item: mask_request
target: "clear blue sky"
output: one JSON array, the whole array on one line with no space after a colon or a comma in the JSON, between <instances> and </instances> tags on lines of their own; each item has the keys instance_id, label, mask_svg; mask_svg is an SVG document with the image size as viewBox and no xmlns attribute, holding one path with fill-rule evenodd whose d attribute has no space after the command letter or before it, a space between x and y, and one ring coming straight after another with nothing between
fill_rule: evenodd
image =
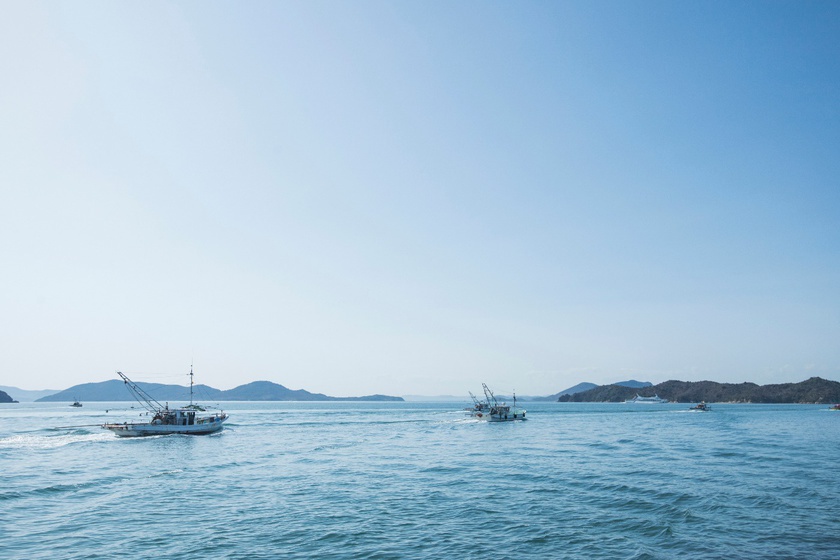
<instances>
[{"instance_id":1,"label":"clear blue sky","mask_svg":"<svg viewBox=\"0 0 840 560\"><path fill-rule=\"evenodd\" d=\"M183 382L192 358L200 381L224 389L261 378L325 394L465 394L486 382L500 393L551 394L582 381L605 383L633 378L657 383L668 379L771 383L840 375L840 4L833 2L90 2L8 2L0 7L0 384L40 390L114 378L118 368L144 380Z\"/></svg>"}]
</instances>

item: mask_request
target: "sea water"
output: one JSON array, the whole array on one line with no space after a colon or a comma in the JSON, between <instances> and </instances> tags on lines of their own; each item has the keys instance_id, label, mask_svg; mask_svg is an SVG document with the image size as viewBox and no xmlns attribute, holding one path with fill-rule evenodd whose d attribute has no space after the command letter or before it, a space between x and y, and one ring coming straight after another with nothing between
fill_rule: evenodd
<instances>
[{"instance_id":1,"label":"sea water","mask_svg":"<svg viewBox=\"0 0 840 560\"><path fill-rule=\"evenodd\" d=\"M79 410L62 403L0 404L0 557L28 559L187 558L324 558L328 559L473 558L833 558L840 552L840 413L815 405L714 405L711 412L690 412L687 405L527 403L528 421L489 423L471 418L461 410L468 403L223 403L230 417L223 432L208 436L168 436L122 439L91 424L135 419L140 412L124 403L87 403Z\"/></svg>"}]
</instances>

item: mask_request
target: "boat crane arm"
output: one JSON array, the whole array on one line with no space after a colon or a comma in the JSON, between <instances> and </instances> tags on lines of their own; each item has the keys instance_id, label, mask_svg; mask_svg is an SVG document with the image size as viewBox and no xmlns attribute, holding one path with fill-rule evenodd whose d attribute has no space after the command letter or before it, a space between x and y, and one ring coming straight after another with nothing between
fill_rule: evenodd
<instances>
[{"instance_id":1,"label":"boat crane arm","mask_svg":"<svg viewBox=\"0 0 840 560\"><path fill-rule=\"evenodd\" d=\"M482 383L483 390L488 403L489 404L492 398L492 401L494 406L498 406L498 402L495 396L486 384Z\"/></svg>"},{"instance_id":2,"label":"boat crane arm","mask_svg":"<svg viewBox=\"0 0 840 560\"><path fill-rule=\"evenodd\" d=\"M117 371L117 373L123 380L125 384L129 387L130 391L139 404L140 404L149 411L153 413L157 413L165 407L152 397L121 372Z\"/></svg>"}]
</instances>

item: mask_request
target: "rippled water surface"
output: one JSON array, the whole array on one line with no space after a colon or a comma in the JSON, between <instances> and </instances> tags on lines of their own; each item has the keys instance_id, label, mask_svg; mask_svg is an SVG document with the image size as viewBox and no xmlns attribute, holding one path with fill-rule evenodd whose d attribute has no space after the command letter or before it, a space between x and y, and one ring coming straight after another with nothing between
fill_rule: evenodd
<instances>
[{"instance_id":1,"label":"rippled water surface","mask_svg":"<svg viewBox=\"0 0 840 560\"><path fill-rule=\"evenodd\" d=\"M691 555L706 558L834 558L840 549L840 413L809 405L717 405L708 413L688 412L688 405L651 405L527 403L529 421L490 424L469 418L453 403L228 403L223 407L232 416L223 432L209 436L174 436L122 439L94 426L58 430L54 427L130 419L136 411L113 411L126 403L88 403L80 410L61 404L0 405L0 555L4 558L384 558L672 558Z\"/></svg>"}]
</instances>

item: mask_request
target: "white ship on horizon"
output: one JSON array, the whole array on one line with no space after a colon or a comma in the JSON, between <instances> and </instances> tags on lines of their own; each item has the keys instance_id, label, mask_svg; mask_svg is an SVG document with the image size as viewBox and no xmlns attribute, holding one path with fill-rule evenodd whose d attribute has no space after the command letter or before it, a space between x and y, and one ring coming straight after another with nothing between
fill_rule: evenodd
<instances>
[{"instance_id":1,"label":"white ship on horizon","mask_svg":"<svg viewBox=\"0 0 840 560\"><path fill-rule=\"evenodd\" d=\"M629 400L625 400L625 403L640 404L662 404L670 402L666 399L659 398L657 393L651 397L646 397L640 396L637 392L637 394L634 398Z\"/></svg>"}]
</instances>

